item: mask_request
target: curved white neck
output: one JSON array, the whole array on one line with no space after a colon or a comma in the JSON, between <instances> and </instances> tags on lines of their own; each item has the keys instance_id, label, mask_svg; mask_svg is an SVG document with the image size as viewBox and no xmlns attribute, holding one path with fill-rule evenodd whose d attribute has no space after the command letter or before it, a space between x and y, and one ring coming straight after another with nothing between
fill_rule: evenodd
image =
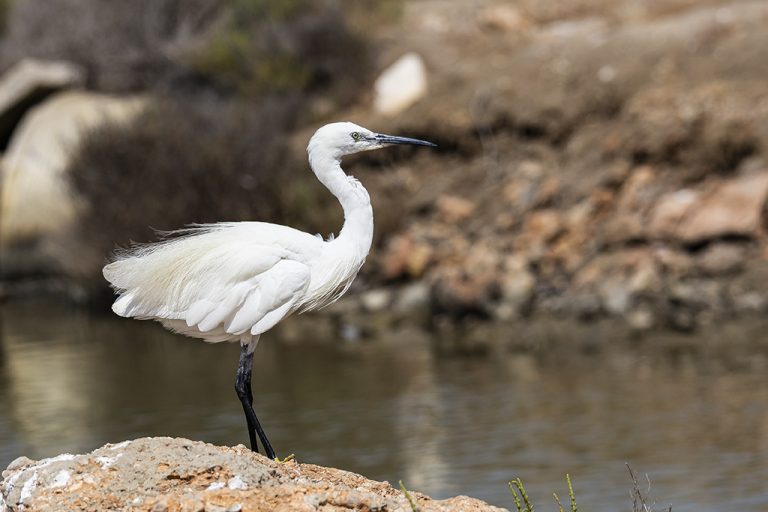
<instances>
[{"instance_id":1,"label":"curved white neck","mask_svg":"<svg viewBox=\"0 0 768 512\"><path fill-rule=\"evenodd\" d=\"M370 250L373 234L373 214L369 195L364 187L355 178L346 175L341 166L341 155L310 143L308 150L309 162L312 169L319 180L340 201L344 214L344 224L340 233L336 240L340 242L349 243L364 259Z\"/></svg>"}]
</instances>

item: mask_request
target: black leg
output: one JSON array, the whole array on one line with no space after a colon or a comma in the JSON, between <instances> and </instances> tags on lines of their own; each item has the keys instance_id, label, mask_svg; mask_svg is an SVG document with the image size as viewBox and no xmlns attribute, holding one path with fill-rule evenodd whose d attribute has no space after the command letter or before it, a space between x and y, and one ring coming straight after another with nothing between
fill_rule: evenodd
<instances>
[{"instance_id":1,"label":"black leg","mask_svg":"<svg viewBox=\"0 0 768 512\"><path fill-rule=\"evenodd\" d=\"M251 446L252 450L258 453L257 435L263 446L267 457L271 459L275 459L275 453L270 444L257 418L252 405L253 401L251 384L251 380L253 361L253 354L251 345L245 344L241 346L240 357L237 372L235 388L242 405L246 418Z\"/></svg>"}]
</instances>

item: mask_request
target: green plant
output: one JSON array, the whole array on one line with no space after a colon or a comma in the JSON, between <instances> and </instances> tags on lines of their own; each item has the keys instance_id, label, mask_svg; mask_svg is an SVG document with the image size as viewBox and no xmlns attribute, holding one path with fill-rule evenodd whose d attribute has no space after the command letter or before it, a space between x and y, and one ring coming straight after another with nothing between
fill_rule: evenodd
<instances>
[{"instance_id":1,"label":"green plant","mask_svg":"<svg viewBox=\"0 0 768 512\"><path fill-rule=\"evenodd\" d=\"M566 474L566 478L568 485L569 495L571 508L571 512L578 512L578 509L569 474ZM563 506L557 494L553 492L553 496L559 508L559 512L563 512Z\"/></svg>"},{"instance_id":2,"label":"green plant","mask_svg":"<svg viewBox=\"0 0 768 512\"><path fill-rule=\"evenodd\" d=\"M414 500L406 488L402 480L400 480L399 485L401 490L404 494L411 508L412 512L419 512L419 508L416 504Z\"/></svg>"},{"instance_id":3,"label":"green plant","mask_svg":"<svg viewBox=\"0 0 768 512\"><path fill-rule=\"evenodd\" d=\"M344 13L336 3L301 0L280 1L274 0L230 0L223 20L187 58L189 70L201 80L222 91L246 97L257 97L266 93L323 90L345 84L359 85L367 67L367 53L362 39L352 34L347 28Z\"/></svg>"},{"instance_id":4,"label":"green plant","mask_svg":"<svg viewBox=\"0 0 768 512\"><path fill-rule=\"evenodd\" d=\"M641 491L639 483L637 478L628 463L626 466L629 472L632 483L632 489L630 493L633 501L632 512L653 512L654 508L654 504L648 504L648 496L650 489L650 481L646 478L648 481L648 486L645 494ZM512 494L515 505L518 512L534 512L534 507L527 494L520 478L516 478L508 483L509 490ZM570 512L578 512L578 507L570 476L566 473L566 478L570 502ZM559 512L563 512L563 505L557 494L553 492L553 497L558 507ZM672 506L670 505L666 512L672 512Z\"/></svg>"},{"instance_id":5,"label":"green plant","mask_svg":"<svg viewBox=\"0 0 768 512\"><path fill-rule=\"evenodd\" d=\"M534 508L525 490L520 477L509 482L508 486L513 497L518 512L534 512Z\"/></svg>"}]
</instances>

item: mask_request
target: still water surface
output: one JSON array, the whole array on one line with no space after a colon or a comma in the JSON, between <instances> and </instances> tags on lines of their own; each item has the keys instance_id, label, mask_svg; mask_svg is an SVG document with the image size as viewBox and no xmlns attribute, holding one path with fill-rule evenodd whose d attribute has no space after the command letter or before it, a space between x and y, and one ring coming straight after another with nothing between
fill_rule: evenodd
<instances>
[{"instance_id":1,"label":"still water surface","mask_svg":"<svg viewBox=\"0 0 768 512\"><path fill-rule=\"evenodd\" d=\"M257 411L279 455L295 453L300 461L344 468L379 480L404 481L408 487L439 497L468 494L507 508L515 508L505 484L513 477L521 477L539 510L556 510L550 493L568 496L563 475L571 474L581 510L604 511L631 510L626 461L640 474L648 474L659 510L672 503L674 511L768 510L768 376L758 373L707 372L695 367L654 368L640 355L572 362L541 362L527 355L478 359L435 359L428 349L401 339L385 345L331 346L312 343L284 346L265 336L257 351L254 380ZM36 458L90 450L105 443L152 435L179 436L221 444L247 443L243 417L232 386L239 349L234 345L214 346L169 335L156 325L95 316L50 303L3 304L0 312L0 468L21 454Z\"/></svg>"}]
</instances>

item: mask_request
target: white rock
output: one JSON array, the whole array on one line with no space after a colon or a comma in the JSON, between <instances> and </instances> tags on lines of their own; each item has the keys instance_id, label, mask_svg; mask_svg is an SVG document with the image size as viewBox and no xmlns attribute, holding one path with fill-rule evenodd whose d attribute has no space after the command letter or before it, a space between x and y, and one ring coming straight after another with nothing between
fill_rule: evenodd
<instances>
[{"instance_id":1,"label":"white rock","mask_svg":"<svg viewBox=\"0 0 768 512\"><path fill-rule=\"evenodd\" d=\"M393 116L406 110L424 96L427 90L427 73L423 60L418 54L411 52L402 56L379 76L374 85L375 92L374 107L377 112L389 116Z\"/></svg>"},{"instance_id":2,"label":"white rock","mask_svg":"<svg viewBox=\"0 0 768 512\"><path fill-rule=\"evenodd\" d=\"M392 295L390 291L385 289L376 289L365 292L361 297L361 302L364 309L369 312L378 312L387 308L391 302L392 298Z\"/></svg>"},{"instance_id":3,"label":"white rock","mask_svg":"<svg viewBox=\"0 0 768 512\"><path fill-rule=\"evenodd\" d=\"M73 150L86 132L108 120L119 122L132 119L140 110L144 102L137 98L121 98L85 92L65 92L56 95L33 109L26 115L14 133L2 162L2 197L0 207L0 244L6 244L21 240L33 240L46 235L60 232L72 223L76 216L76 201L68 187L64 174Z\"/></svg>"},{"instance_id":4,"label":"white rock","mask_svg":"<svg viewBox=\"0 0 768 512\"><path fill-rule=\"evenodd\" d=\"M34 472L32 476L23 484L18 502L21 510L24 501L25 501L32 496L32 494L37 485L38 473Z\"/></svg>"},{"instance_id":5,"label":"white rock","mask_svg":"<svg viewBox=\"0 0 768 512\"><path fill-rule=\"evenodd\" d=\"M110 467L122 456L122 452L113 457L108 457L102 456L96 457L96 462L101 465L105 469Z\"/></svg>"},{"instance_id":6,"label":"white rock","mask_svg":"<svg viewBox=\"0 0 768 512\"><path fill-rule=\"evenodd\" d=\"M0 139L6 141L26 109L58 90L82 84L85 77L84 71L79 67L71 63L60 61L43 61L31 59L24 59L13 66L0 77Z\"/></svg>"},{"instance_id":7,"label":"white rock","mask_svg":"<svg viewBox=\"0 0 768 512\"><path fill-rule=\"evenodd\" d=\"M66 470L60 470L55 476L51 484L52 488L62 487L66 485L70 480L71 476L70 472Z\"/></svg>"},{"instance_id":8,"label":"white rock","mask_svg":"<svg viewBox=\"0 0 768 512\"><path fill-rule=\"evenodd\" d=\"M241 477L236 475L227 482L227 487L232 490L238 490L245 489L248 487L245 483L241 478Z\"/></svg>"}]
</instances>

